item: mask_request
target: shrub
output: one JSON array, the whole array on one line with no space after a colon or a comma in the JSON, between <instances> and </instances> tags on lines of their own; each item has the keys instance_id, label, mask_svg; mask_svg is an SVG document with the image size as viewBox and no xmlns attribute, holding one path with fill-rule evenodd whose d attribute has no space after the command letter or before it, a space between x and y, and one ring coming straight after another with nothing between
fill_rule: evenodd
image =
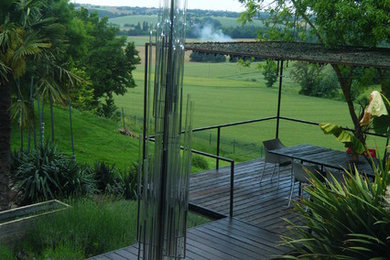
<instances>
[{"instance_id":1,"label":"shrub","mask_svg":"<svg viewBox=\"0 0 390 260\"><path fill-rule=\"evenodd\" d=\"M203 157L201 156L195 155L193 156L192 157L192 166L202 169L208 169L208 164L207 160Z\"/></svg>"},{"instance_id":2,"label":"shrub","mask_svg":"<svg viewBox=\"0 0 390 260\"><path fill-rule=\"evenodd\" d=\"M137 178L139 169L139 165L135 163L133 163L126 175L125 173L122 177L124 184L124 192L123 197L128 200L131 199L137 199L137 184L138 180Z\"/></svg>"},{"instance_id":3,"label":"shrub","mask_svg":"<svg viewBox=\"0 0 390 260\"><path fill-rule=\"evenodd\" d=\"M112 195L119 199L136 199L137 187L137 180L138 164L133 164L128 171L121 172L116 169L113 165L111 166L103 162L97 162L92 172L94 173L97 186L100 192L108 195Z\"/></svg>"},{"instance_id":4,"label":"shrub","mask_svg":"<svg viewBox=\"0 0 390 260\"><path fill-rule=\"evenodd\" d=\"M107 185L112 185L114 182L115 177L119 175L114 165L111 165L111 166L104 162L96 162L94 168L92 169L98 190L104 193L106 191Z\"/></svg>"},{"instance_id":5,"label":"shrub","mask_svg":"<svg viewBox=\"0 0 390 260\"><path fill-rule=\"evenodd\" d=\"M57 151L56 146L44 145L37 153L33 152L29 153L25 152L14 152L11 157L11 179L13 184L13 188L18 192L18 202L23 205L51 199L65 197L71 195L86 195L95 192L95 185L92 176L86 172L84 168L79 166L73 161L69 159L63 154Z\"/></svg>"},{"instance_id":6,"label":"shrub","mask_svg":"<svg viewBox=\"0 0 390 260\"><path fill-rule=\"evenodd\" d=\"M285 237L286 242L298 252L297 258L330 259L386 259L390 254L390 212L389 207L390 192L389 167L381 170L376 169L376 177L373 183L356 172L347 176L344 185L340 185L335 179L331 182L324 183L313 177L312 186L305 188L311 200L304 199L296 204L295 208L303 218L303 223L292 224L293 237Z\"/></svg>"}]
</instances>

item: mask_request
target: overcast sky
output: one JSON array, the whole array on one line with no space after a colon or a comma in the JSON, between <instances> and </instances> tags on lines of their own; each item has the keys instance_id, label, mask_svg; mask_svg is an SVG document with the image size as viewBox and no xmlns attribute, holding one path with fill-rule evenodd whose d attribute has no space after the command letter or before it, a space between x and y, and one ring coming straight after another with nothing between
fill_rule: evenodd
<instances>
[{"instance_id":1,"label":"overcast sky","mask_svg":"<svg viewBox=\"0 0 390 260\"><path fill-rule=\"evenodd\" d=\"M188 9L196 9L219 10L224 10L240 12L244 10L244 8L241 3L237 0L188 0ZM76 3L81 3L98 5L119 6L129 6L152 7L159 7L159 0L70 0L71 2Z\"/></svg>"}]
</instances>

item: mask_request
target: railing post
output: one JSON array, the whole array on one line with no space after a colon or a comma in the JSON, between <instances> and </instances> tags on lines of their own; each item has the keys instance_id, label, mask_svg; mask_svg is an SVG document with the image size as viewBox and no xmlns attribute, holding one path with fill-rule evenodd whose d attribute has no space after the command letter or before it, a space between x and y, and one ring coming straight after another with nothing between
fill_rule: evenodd
<instances>
[{"instance_id":1,"label":"railing post","mask_svg":"<svg viewBox=\"0 0 390 260\"><path fill-rule=\"evenodd\" d=\"M230 185L230 209L229 216L232 217L233 217L233 211L234 195L234 161L231 161L231 168Z\"/></svg>"},{"instance_id":2,"label":"railing post","mask_svg":"<svg viewBox=\"0 0 390 260\"><path fill-rule=\"evenodd\" d=\"M278 99L277 114L276 132L276 138L279 138L279 127L280 119L281 101L281 93L282 89L283 73L283 60L281 60L280 62L280 66L279 83Z\"/></svg>"},{"instance_id":3,"label":"railing post","mask_svg":"<svg viewBox=\"0 0 390 260\"><path fill-rule=\"evenodd\" d=\"M217 129L217 156L218 158L216 160L216 169L219 170L219 163L220 147L220 132L221 128L219 126Z\"/></svg>"}]
</instances>

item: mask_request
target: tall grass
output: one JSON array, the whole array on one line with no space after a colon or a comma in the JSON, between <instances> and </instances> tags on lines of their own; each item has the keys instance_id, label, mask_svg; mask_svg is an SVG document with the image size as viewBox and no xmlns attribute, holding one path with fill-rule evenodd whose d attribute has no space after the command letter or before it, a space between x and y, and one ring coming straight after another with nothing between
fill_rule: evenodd
<instances>
[{"instance_id":1,"label":"tall grass","mask_svg":"<svg viewBox=\"0 0 390 260\"><path fill-rule=\"evenodd\" d=\"M32 252L35 257L42 257L46 254L50 253L54 255L58 253L57 250L72 254L82 251L84 257L88 257L118 248L130 245L136 241L136 234L137 206L135 202L129 201L118 201L108 202L107 200L95 201L88 199L84 199L70 203L73 207L66 211L58 213L55 217L49 216L41 219L35 223L27 233L21 244L23 250Z\"/></svg>"},{"instance_id":2,"label":"tall grass","mask_svg":"<svg viewBox=\"0 0 390 260\"><path fill-rule=\"evenodd\" d=\"M0 245L0 260L15 259L15 255L20 254L26 255L30 259L82 259L131 245L136 242L137 220L137 201L115 201L105 198L95 200L89 199L83 199L69 202L72 207L66 211L60 212L53 216L45 216L35 222L28 230L23 240L12 248ZM210 221L206 218L195 214L189 214L188 221L188 227L202 224Z\"/></svg>"}]
</instances>

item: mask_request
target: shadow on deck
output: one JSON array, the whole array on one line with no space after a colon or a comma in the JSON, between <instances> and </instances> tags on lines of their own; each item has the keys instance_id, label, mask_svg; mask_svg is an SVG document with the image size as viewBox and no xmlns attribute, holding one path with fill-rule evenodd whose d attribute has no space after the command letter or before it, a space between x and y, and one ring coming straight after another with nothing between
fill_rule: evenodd
<instances>
[{"instance_id":1,"label":"shadow on deck","mask_svg":"<svg viewBox=\"0 0 390 260\"><path fill-rule=\"evenodd\" d=\"M187 259L272 259L291 250L284 246L280 246L280 235L286 232L286 223L282 218L297 219L291 209L287 207L291 182L290 167L281 167L279 186L276 177L271 181L273 165L267 163L264 177L260 185L260 177L264 164L263 158L247 162L235 164L234 211L233 218L226 217L188 230L187 241ZM197 208L204 208L222 215L229 216L230 166L217 171L213 170L192 174L190 180L190 203ZM93 259L137 259L138 245L134 245L91 258ZM298 192L293 192L295 199Z\"/></svg>"}]
</instances>

